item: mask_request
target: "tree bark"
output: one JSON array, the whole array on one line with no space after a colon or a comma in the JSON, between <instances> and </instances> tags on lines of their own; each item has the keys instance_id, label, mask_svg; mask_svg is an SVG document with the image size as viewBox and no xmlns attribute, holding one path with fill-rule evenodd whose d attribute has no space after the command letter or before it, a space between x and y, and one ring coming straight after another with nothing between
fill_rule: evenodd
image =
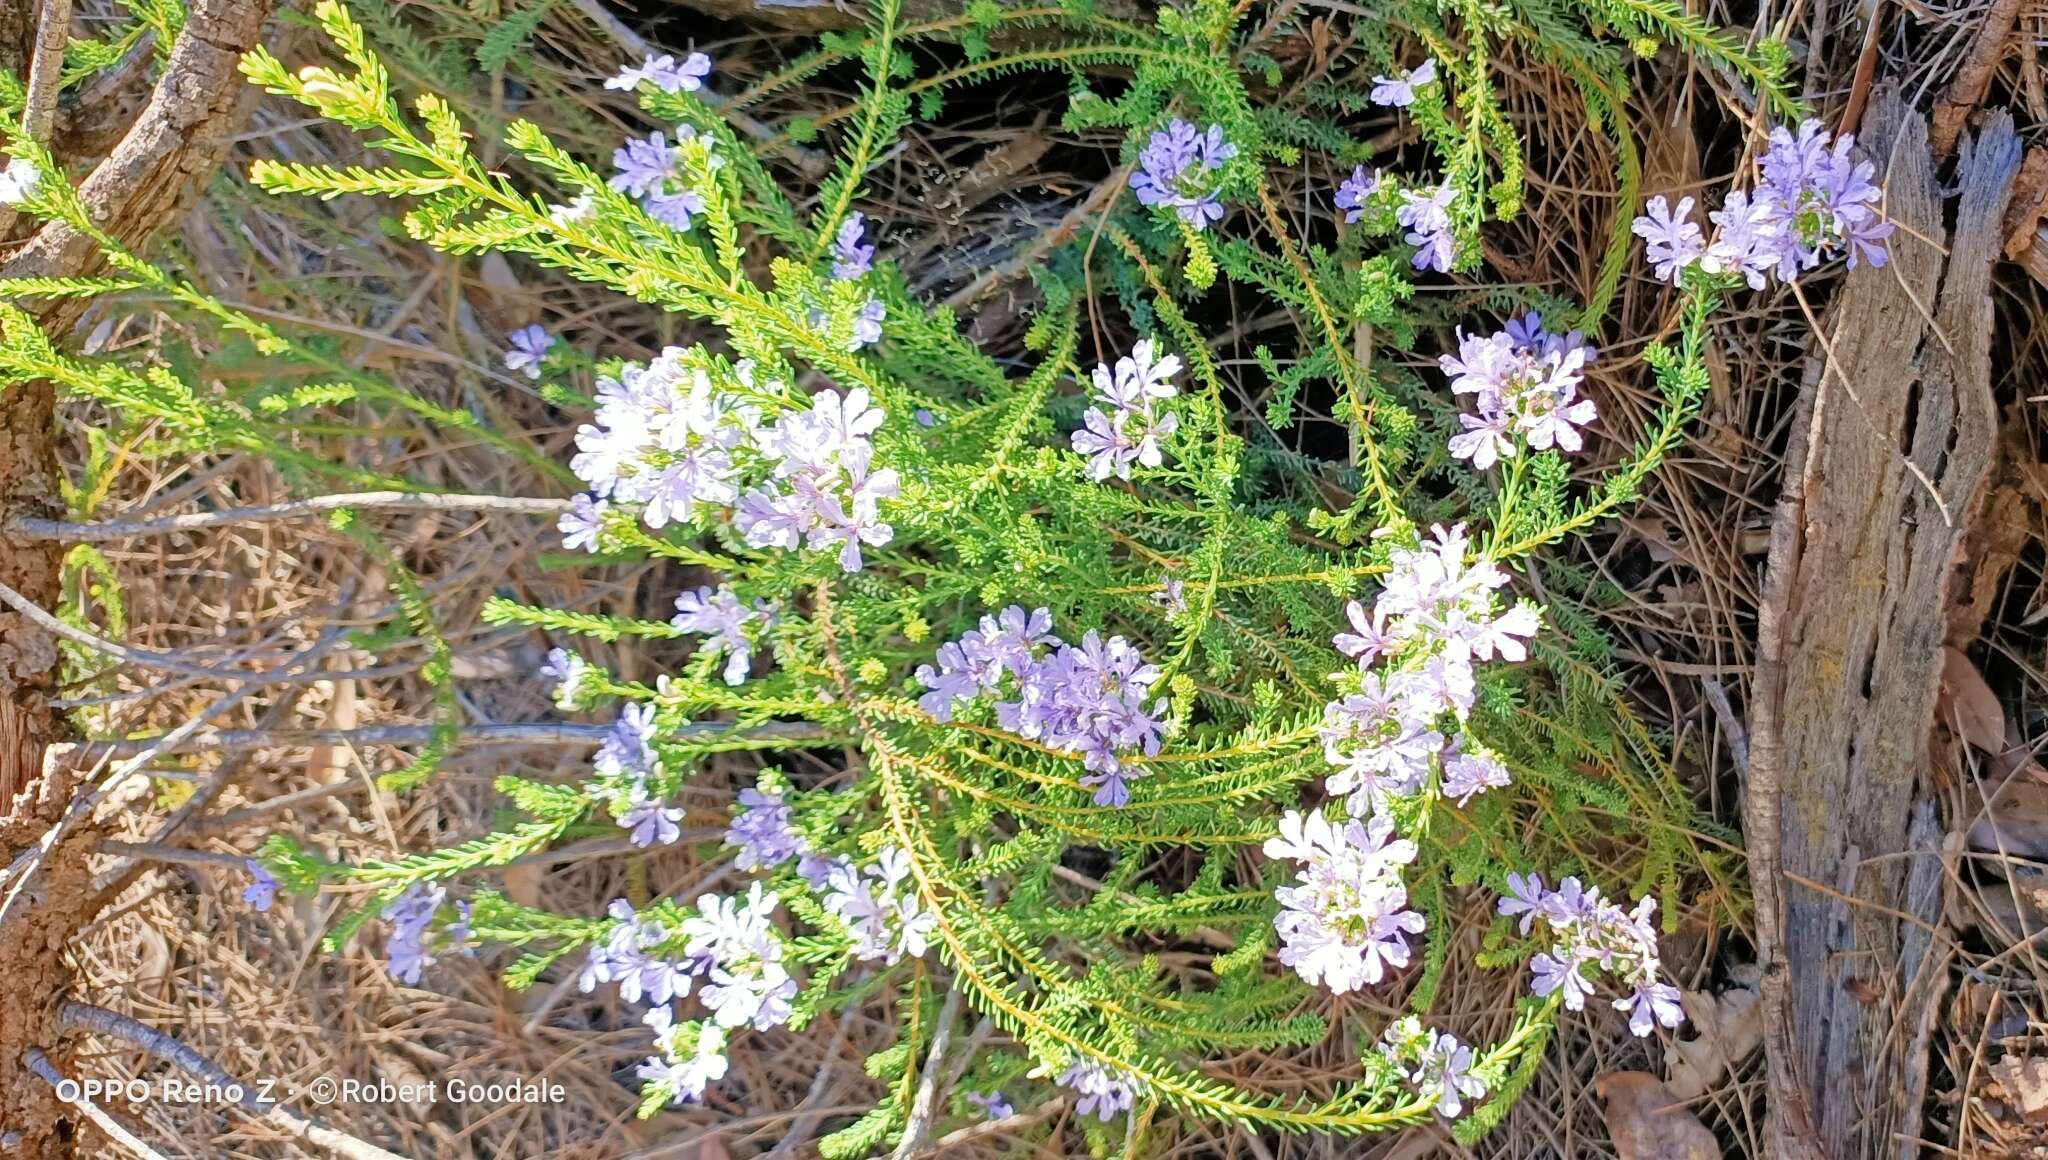
<instances>
[{"instance_id":1,"label":"tree bark","mask_svg":"<svg viewBox=\"0 0 2048 1160\"><path fill-rule=\"evenodd\" d=\"M1904 858L1917 781L1925 766L1943 655L1965 538L1981 509L1998 436L1990 373L1991 271L2002 250L2002 220L2022 154L2009 117L1997 112L1964 148L1954 232L1946 230L1926 123L1891 90L1877 96L1863 144L1884 173L1887 215L1898 223L1889 267L1851 272L1823 327L1801 403L1767 565L1752 702L1751 778L1747 800L1771 1070L1774 1154L1837 1158L1895 1155L1903 1052L1895 1024L1906 1004L1898 915L1909 906Z\"/></svg>"},{"instance_id":2,"label":"tree bark","mask_svg":"<svg viewBox=\"0 0 2048 1160\"><path fill-rule=\"evenodd\" d=\"M12 612L0 616L0 808L0 858L11 868L0 886L0 1055L0 1150L19 1158L68 1155L77 1129L50 1091L23 1063L25 1051L56 1044L55 1007L69 981L62 964L67 942L85 920L91 881L84 861L93 841L89 825L51 842L51 827L70 805L75 771L45 764L53 746L65 739L63 723L49 706L58 655L54 641L41 629ZM196 0L151 96L134 125L78 187L96 223L125 245L138 246L175 219L183 201L225 158L249 91L235 68L241 54L258 43L271 0ZM63 516L55 440L55 394L51 384L38 382L0 388L0 530L22 519ZM94 243L71 228L50 222L37 231L0 270L6 277L91 275L105 264ZM61 582L62 545L0 532L0 580L46 608L57 602ZM35 311L44 328L61 340L77 322L88 303L65 299ZM0 14L0 52L17 26L33 29L33 5L8 4Z\"/></svg>"}]
</instances>

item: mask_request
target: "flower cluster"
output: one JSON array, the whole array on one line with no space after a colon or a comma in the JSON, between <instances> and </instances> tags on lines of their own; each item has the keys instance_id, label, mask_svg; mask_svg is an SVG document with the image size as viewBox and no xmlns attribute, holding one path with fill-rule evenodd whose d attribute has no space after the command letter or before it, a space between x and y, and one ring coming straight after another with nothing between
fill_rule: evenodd
<instances>
[{"instance_id":1,"label":"flower cluster","mask_svg":"<svg viewBox=\"0 0 2048 1160\"><path fill-rule=\"evenodd\" d=\"M1198 231L1222 220L1226 212L1222 204L1217 173L1239 150L1227 140L1221 126L1212 124L1204 131L1178 117L1152 134L1139 156L1137 169L1130 176L1129 183L1142 205L1171 208L1188 227Z\"/></svg>"},{"instance_id":2,"label":"flower cluster","mask_svg":"<svg viewBox=\"0 0 2048 1160\"><path fill-rule=\"evenodd\" d=\"M1387 1026L1377 1047L1380 1055L1399 1069L1416 1092L1434 1100L1437 1114L1452 1119L1462 1112L1465 1100L1484 1098L1490 1085L1470 1072L1475 1060L1474 1050L1451 1034L1424 1028L1414 1016L1407 1016Z\"/></svg>"},{"instance_id":3,"label":"flower cluster","mask_svg":"<svg viewBox=\"0 0 2048 1160\"><path fill-rule=\"evenodd\" d=\"M1762 289L1771 275L1788 282L1839 254L1852 269L1861 262L1882 267L1889 258L1884 242L1895 229L1878 211L1883 191L1873 182L1874 165L1853 158L1853 136L1835 137L1816 120L1806 120L1796 133L1782 125L1772 130L1769 149L1758 159L1759 182L1751 192L1734 191L1709 218L1719 230L1710 244L1693 219L1694 199L1682 198L1674 209L1663 196L1652 198L1632 225L1660 279L1676 284L1683 270L1696 267L1707 274L1740 276L1754 289Z\"/></svg>"},{"instance_id":4,"label":"flower cluster","mask_svg":"<svg viewBox=\"0 0 2048 1160\"><path fill-rule=\"evenodd\" d=\"M1066 644L1051 634L1052 614L1043 608L1028 613L1020 606L1009 606L998 617L982 616L979 628L939 647L936 665L921 665L913 675L929 692L919 699L919 707L938 721L950 721L958 703L999 691L1013 677L1013 698L996 704L997 720L1006 730L1054 749L1081 755L1089 772L1080 783L1095 790L1096 805L1122 807L1130 801L1128 782L1142 776L1144 769L1124 761L1133 751L1157 755L1164 733L1165 698L1146 703L1160 670L1144 661L1137 648L1118 635L1104 641L1096 630L1088 630L1079 645Z\"/></svg>"},{"instance_id":5,"label":"flower cluster","mask_svg":"<svg viewBox=\"0 0 2048 1160\"><path fill-rule=\"evenodd\" d=\"M1094 1115L1104 1123L1133 1107L1140 1089L1140 1083L1135 1076L1092 1060L1076 1059L1055 1081L1074 1092L1077 1097L1074 1108L1076 1114L1082 1116Z\"/></svg>"},{"instance_id":6,"label":"flower cluster","mask_svg":"<svg viewBox=\"0 0 2048 1160\"><path fill-rule=\"evenodd\" d=\"M1560 992L1566 1009L1579 1011L1594 989L1586 974L1590 970L1605 973L1633 991L1629 997L1613 1001L1613 1008L1628 1012L1631 1031L1638 1036L1648 1036L1656 1025L1676 1029L1685 1019L1677 989L1659 980L1661 970L1657 932L1652 920L1656 899L1644 896L1631 911L1604 898L1597 887L1586 887L1575 877L1566 877L1554 891L1548 889L1540 875L1533 873L1507 876L1510 894L1498 901L1500 915L1519 918L1518 931L1526 937L1537 920L1542 920L1552 937L1551 947L1531 959L1533 992L1540 997Z\"/></svg>"},{"instance_id":7,"label":"flower cluster","mask_svg":"<svg viewBox=\"0 0 2048 1160\"><path fill-rule=\"evenodd\" d=\"M646 138L629 138L613 155L613 165L618 171L608 182L611 188L635 197L650 217L682 233L691 230L695 215L703 213L706 203L701 193L688 187L683 175L684 143L697 141L697 131L685 124L676 128L677 144L671 145L659 130ZM711 154L710 162L716 165L717 157Z\"/></svg>"},{"instance_id":8,"label":"flower cluster","mask_svg":"<svg viewBox=\"0 0 2048 1160\"><path fill-rule=\"evenodd\" d=\"M604 518L611 503L640 504L642 519L652 528L696 522L704 508L728 515L754 548L838 548L840 566L849 573L863 568L861 545L880 546L893 539L893 528L880 517L879 502L896 497L900 483L894 469L873 469L871 436L886 418L863 389L818 391L809 410L790 410L772 424L763 424L749 365L741 364L730 371L736 390L714 380L715 366L699 352L670 347L650 364L629 364L615 377L600 377L594 421L579 428L572 468L590 486L592 494L560 519L566 543L597 549ZM781 395L782 384L770 383L766 392Z\"/></svg>"},{"instance_id":9,"label":"flower cluster","mask_svg":"<svg viewBox=\"0 0 2048 1160\"><path fill-rule=\"evenodd\" d=\"M672 1100L699 1099L707 1083L725 1074L724 1050L728 1031L748 1027L763 1031L787 1022L798 986L783 964L784 944L771 919L780 899L756 881L744 898L708 893L697 900L696 909L674 929L637 911L622 898L609 907L614 926L602 942L592 946L577 982L585 994L604 983L616 984L622 1000L655 1004L646 1021L656 1032L658 1053L639 1070L643 1079L670 1082ZM668 1005L691 994L695 989L709 1022L677 1025Z\"/></svg>"},{"instance_id":10,"label":"flower cluster","mask_svg":"<svg viewBox=\"0 0 2048 1160\"><path fill-rule=\"evenodd\" d=\"M1454 394L1474 396L1478 411L1458 416L1465 430L1448 442L1449 452L1483 471L1499 460L1515 458L1521 443L1539 451L1554 447L1575 453L1583 446L1580 428L1597 418L1595 402L1578 396L1585 366L1596 354L1577 330L1560 337L1543 329L1540 315L1532 312L1498 333L1483 337L1460 334L1459 354L1441 356L1440 367L1450 377Z\"/></svg>"},{"instance_id":11,"label":"flower cluster","mask_svg":"<svg viewBox=\"0 0 2048 1160\"><path fill-rule=\"evenodd\" d=\"M657 731L654 707L638 703L625 706L614 722L592 763L598 776L587 787L591 799L608 806L619 826L628 831L631 842L641 848L674 843L681 835L682 809L666 805L655 793L655 781L662 772L661 760L652 743Z\"/></svg>"},{"instance_id":12,"label":"flower cluster","mask_svg":"<svg viewBox=\"0 0 2048 1160\"><path fill-rule=\"evenodd\" d=\"M1178 355L1168 354L1155 360L1153 342L1142 339L1112 367L1099 364L1092 375L1097 405L1084 413L1084 427L1071 435L1073 450L1089 457L1088 476L1100 482L1112 476L1129 480L1133 464L1155 469L1163 465L1161 441L1178 429L1178 416L1172 412L1158 413L1157 403L1178 393L1170 379L1183 368Z\"/></svg>"},{"instance_id":13,"label":"flower cluster","mask_svg":"<svg viewBox=\"0 0 2048 1160\"><path fill-rule=\"evenodd\" d=\"M1418 270L1428 269L1443 273L1450 271L1457 258L1457 243L1450 209L1457 199L1458 189L1446 180L1431 191L1400 190L1402 204L1396 209L1396 221L1406 230L1404 241L1417 249L1411 258L1411 265Z\"/></svg>"},{"instance_id":14,"label":"flower cluster","mask_svg":"<svg viewBox=\"0 0 2048 1160\"><path fill-rule=\"evenodd\" d=\"M1489 560L1466 563L1467 540L1463 524L1446 531L1440 527L1420 547L1396 549L1371 614L1355 600L1345 610L1353 631L1335 635L1332 645L1364 670L1357 691L1326 705L1323 738L1326 758L1337 768L1324 782L1330 793L1350 795L1352 813L1361 817L1379 807L1387 794L1411 794L1424 787L1433 757L1443 765L1446 793L1462 800L1483 789L1507 785L1508 774L1500 761L1460 736L1448 743L1436 726L1447 712L1460 722L1469 714L1476 696L1475 660L1525 660L1527 639L1540 625L1536 610L1524 603L1501 611L1496 595L1508 577Z\"/></svg>"},{"instance_id":15,"label":"flower cluster","mask_svg":"<svg viewBox=\"0 0 2048 1160\"><path fill-rule=\"evenodd\" d=\"M936 913L922 909L919 893L909 881L910 863L908 852L893 846L882 849L876 864L864 872L843 861L828 870L823 901L828 909L845 922L855 938L854 954L858 958L893 965L905 957L921 958L927 949L929 935L939 921Z\"/></svg>"},{"instance_id":16,"label":"flower cluster","mask_svg":"<svg viewBox=\"0 0 2048 1160\"><path fill-rule=\"evenodd\" d=\"M387 968L390 974L409 985L417 984L424 970L438 961L434 950L462 950L469 942L468 927L469 904L465 901L456 903L459 917L435 932L433 923L447 899L447 891L444 887L416 881L382 909L380 916L392 925L386 947Z\"/></svg>"},{"instance_id":17,"label":"flower cluster","mask_svg":"<svg viewBox=\"0 0 2048 1160\"><path fill-rule=\"evenodd\" d=\"M1276 892L1283 909L1274 920L1282 940L1279 961L1294 968L1305 981L1342 993L1379 983L1390 970L1406 966L1411 955L1407 937L1426 929L1425 917L1407 907L1408 896L1398 868L1413 861L1418 850L1411 841L1394 838L1393 823L1383 816L1335 825L1319 814L1288 810L1279 823L1279 836L1264 843L1267 856L1301 863L1296 884Z\"/></svg>"}]
</instances>

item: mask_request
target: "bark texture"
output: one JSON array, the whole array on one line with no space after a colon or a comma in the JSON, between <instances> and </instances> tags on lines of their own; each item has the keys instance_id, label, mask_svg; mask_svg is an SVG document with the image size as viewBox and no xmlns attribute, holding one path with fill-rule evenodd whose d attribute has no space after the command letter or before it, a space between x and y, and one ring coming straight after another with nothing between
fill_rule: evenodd
<instances>
[{"instance_id":1,"label":"bark texture","mask_svg":"<svg viewBox=\"0 0 2048 1160\"><path fill-rule=\"evenodd\" d=\"M1752 866L1766 958L1769 1045L1773 1052L1774 1107L1782 1153L1839 1157L1893 1155L1900 1114L1902 1008L1908 1004L1898 913L1925 900L1907 889L1909 822L1926 759L1950 616L1965 539L1982 506L1998 439L1989 357L1993 326L1989 279L2002 248L2002 223L2023 152L2008 117L1997 112L1963 148L1954 231L1947 230L1925 121L1888 91L1877 97L1863 142L1884 177L1887 214L1897 223L1890 267L1852 272L1823 327L1788 454L1786 496L1776 512L1752 699Z\"/></svg>"},{"instance_id":2,"label":"bark texture","mask_svg":"<svg viewBox=\"0 0 2048 1160\"><path fill-rule=\"evenodd\" d=\"M76 1131L46 1085L23 1065L24 1051L56 1044L55 1007L67 982L61 959L70 936L88 917L90 826L78 826L56 841L51 826L70 805L75 772L45 764L52 746L63 739L62 724L49 707L57 651L47 634L10 612L0 616L0 808L0 857L9 868L0 886L0 1020L0 1140L9 1156L37 1157L69 1154ZM241 119L247 88L235 68L240 55L258 42L271 0L197 0L146 106L130 129L78 187L97 224L126 245L139 246L174 219L184 199L219 166ZM0 529L19 518L60 517L54 390L45 382L0 390ZM50 224L37 231L0 269L4 276L93 274L103 266L94 243L66 226ZM58 599L62 545L0 536L0 580L47 608ZM36 311L45 328L61 338L76 324L87 304L68 300ZM0 43L19 22L33 28L33 5L9 4L0 15Z\"/></svg>"}]
</instances>

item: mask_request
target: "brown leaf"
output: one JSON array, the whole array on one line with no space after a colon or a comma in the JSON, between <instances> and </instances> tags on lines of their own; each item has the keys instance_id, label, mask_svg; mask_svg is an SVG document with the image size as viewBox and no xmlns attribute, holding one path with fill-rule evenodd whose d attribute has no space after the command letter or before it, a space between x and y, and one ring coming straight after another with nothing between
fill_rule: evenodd
<instances>
[{"instance_id":1,"label":"brown leaf","mask_svg":"<svg viewBox=\"0 0 2048 1160\"><path fill-rule=\"evenodd\" d=\"M1679 1100L1693 1100L1707 1091L1761 1043L1761 1024L1756 970L1753 966L1737 973L1737 984L1717 994L1687 991L1680 996L1691 1026L1697 1033L1697 1038L1671 1043L1671 1077L1665 1084Z\"/></svg>"},{"instance_id":2,"label":"brown leaf","mask_svg":"<svg viewBox=\"0 0 2048 1160\"><path fill-rule=\"evenodd\" d=\"M1990 1075L2004 1090L2012 1104L2027 1121L2034 1122L2048 1121L2048 1057L2009 1055L1989 1066Z\"/></svg>"},{"instance_id":3,"label":"brown leaf","mask_svg":"<svg viewBox=\"0 0 2048 1160\"><path fill-rule=\"evenodd\" d=\"M1988 753L1999 754L2006 750L2005 719L2000 702L1973 662L1961 650L1945 646L1940 696L1937 708L1939 718L1953 725L1966 742Z\"/></svg>"},{"instance_id":4,"label":"brown leaf","mask_svg":"<svg viewBox=\"0 0 2048 1160\"><path fill-rule=\"evenodd\" d=\"M1655 1077L1643 1072L1614 1072L1597 1078L1593 1090L1605 1102L1604 1117L1619 1160L1720 1160L1721 1153L1714 1135Z\"/></svg>"}]
</instances>

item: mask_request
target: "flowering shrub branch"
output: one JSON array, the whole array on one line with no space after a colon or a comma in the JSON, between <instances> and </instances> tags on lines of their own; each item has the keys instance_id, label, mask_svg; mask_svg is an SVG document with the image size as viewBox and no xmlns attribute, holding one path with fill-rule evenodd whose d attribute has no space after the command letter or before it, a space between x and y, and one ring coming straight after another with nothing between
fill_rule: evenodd
<instances>
[{"instance_id":1,"label":"flowering shrub branch","mask_svg":"<svg viewBox=\"0 0 2048 1160\"><path fill-rule=\"evenodd\" d=\"M863 1155L906 1127L942 996L957 991L1013 1044L969 1062L956 1110L990 1115L1058 1086L1092 1131L1147 1106L1283 1129L1356 1133L1451 1117L1468 1139L1494 1125L1531 1075L1558 1017L1600 995L1645 1036L1682 1018L1657 956L1657 927L1687 874L1717 872L1688 835L1705 829L1602 665L1596 625L1523 596L1514 570L1630 503L1701 404L1712 315L1726 293L1833 258L1883 261L1867 167L1813 126L1774 137L1756 194L1730 194L1715 242L1661 201L1632 226L1677 292L1677 341L1645 351L1660 406L1634 446L1606 447L1589 374L1599 313L1530 308L1459 331L1428 382L1372 370L1372 344L1415 345L1415 280L1475 265L1481 225L1518 207L1521 155L1487 85L1489 43L1540 42L1607 101L1619 62L1545 40L1507 14L1473 10L1454 36L1432 9L1414 19L1425 52L1387 53L1363 100L1408 115L1443 163L1436 173L1368 169L1334 121L1294 125L1260 115L1229 52L1240 13L1217 3L1161 11L1156 30L1050 10L976 8L960 21L904 28L887 0L873 26L720 103L728 111L857 54L869 73L842 156L806 219L706 97L720 77L708 56L656 56L612 78L667 128L620 144L606 173L517 121L505 141L551 189L485 166L447 101L424 93L406 110L347 10L326 0L315 11L346 66L291 69L261 50L244 64L252 81L372 138L386 168L258 162L251 179L274 194L405 198L408 235L446 253L507 252L697 321L718 339L629 363L532 326L507 336L503 365L580 415L561 543L596 560L658 557L703 571L661 620L492 603L485 617L558 640L543 673L558 709L613 719L583 778L567 785L506 776L497 787L528 820L462 844L386 862L329 863L280 835L265 850L249 900L345 882L371 892L331 941L381 919L391 971L414 984L449 954L503 954L514 987L560 971L647 1009L641 1111L703 1098L754 1033L808 1023L867 987L898 997L903 1040L867 1064L888 1087L872 1112L823 1142L828 1157ZM1121 132L1128 193L1105 226L1111 290L1137 337L1093 369L1081 361L1073 255L1050 264L1022 375L961 338L953 318L914 299L858 204L866 175L913 116L970 76L1094 61L1130 66L1137 80L1116 100L1077 90L1067 127ZM487 871L581 833L613 833L644 849L684 840L683 788L707 756L811 745L856 753L830 784L771 765L741 791L725 834L745 888L566 916L519 905L476 881ZM318 404L318 390L238 410L175 378L61 356L14 312L0 312L0 374L49 378L231 445L289 441L265 415ZM1216 1052L1315 1044L1335 1031L1303 992L1396 988L1412 1014L1376 1030L1355 1078L1316 1102L1264 1096L1209 1074ZM1507 1033L1474 1045L1426 1021L1449 956L1450 893L1475 886L1502 896L1481 963L1532 972ZM1260 426L1235 412L1201 324L1201 296L1220 278L1303 319L1298 351L1257 353L1272 388ZM1639 42L1662 38L1733 62L1775 102L1778 73L1667 4L1586 5ZM91 294L149 286L282 353L292 341L125 257L118 283L16 286L15 294ZM1352 460L1309 468L1268 441L1315 391L1332 399ZM1306 237L1279 211L1267 171L1325 149L1339 173ZM679 662L651 683L622 679L575 652L575 637L669 641ZM1626 882L1639 902L1609 901L1571 839L1595 833L1644 847ZM1185 988L1125 939L1207 939L1215 987ZM994 55L985 37L1008 21L1062 20L1077 39L1058 48ZM901 44L945 29L964 36L969 64L910 79ZM1085 847L1113 867L1085 902L1055 888L1053 867ZM63 190L29 185L14 197L34 213L76 215ZM1560 566L1549 589L1568 597L1592 583ZM17 166L48 161L18 141Z\"/></svg>"}]
</instances>

